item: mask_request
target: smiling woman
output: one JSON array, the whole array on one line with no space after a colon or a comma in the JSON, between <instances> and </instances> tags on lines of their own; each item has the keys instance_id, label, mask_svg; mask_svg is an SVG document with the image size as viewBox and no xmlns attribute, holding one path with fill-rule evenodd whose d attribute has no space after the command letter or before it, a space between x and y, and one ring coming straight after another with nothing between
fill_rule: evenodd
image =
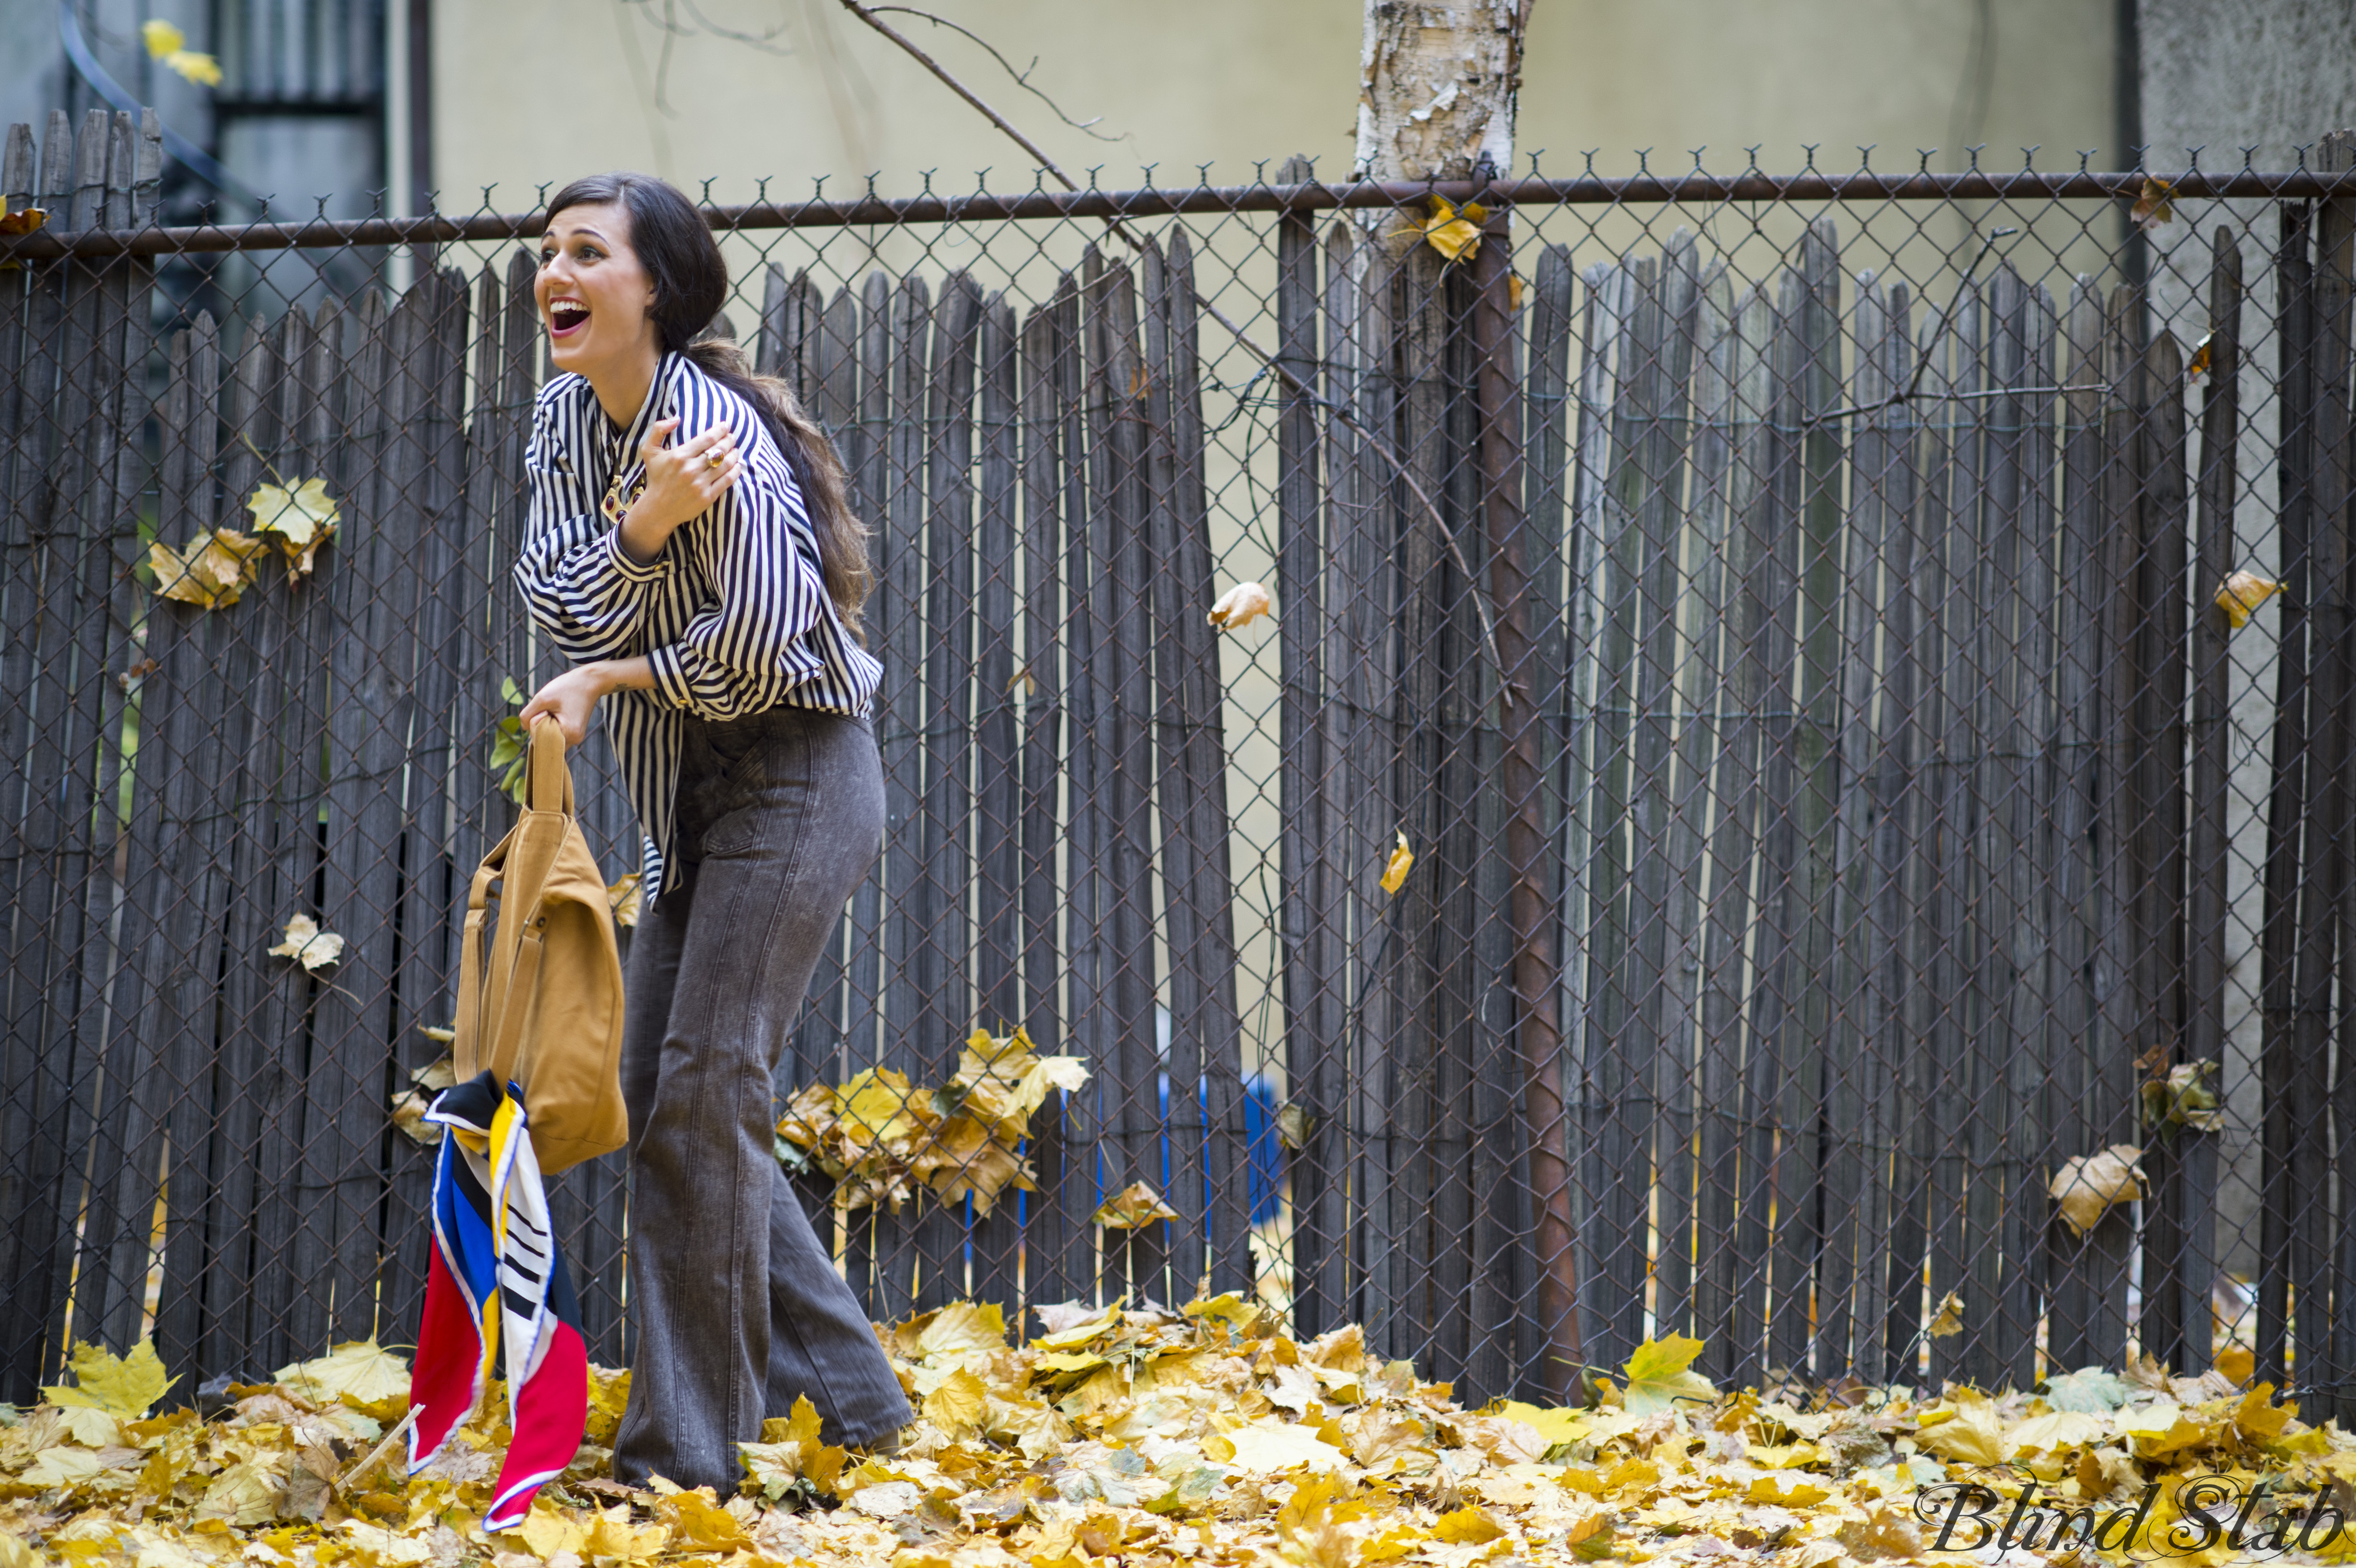
<instances>
[{"instance_id":1,"label":"smiling woman","mask_svg":"<svg viewBox=\"0 0 2356 1568\"><path fill-rule=\"evenodd\" d=\"M632 944L622 1062L633 1168L629 1293L636 1343L629 1404L614 1444L616 1477L734 1489L737 1447L807 1394L837 1444L890 1439L911 1413L862 1309L820 1245L773 1152L772 1077L828 934L881 847L883 784L867 713L881 668L859 643L857 613L867 579L863 543L833 451L782 383L753 376L732 344L698 339L726 295L726 270L702 216L672 187L643 176L617 174L574 181L552 201L535 292L559 374L541 392L527 458L530 485L529 541L515 573L535 622L575 664L535 694L523 717L550 717L579 745L599 704L646 837L642 885L651 892Z\"/></svg>"}]
</instances>

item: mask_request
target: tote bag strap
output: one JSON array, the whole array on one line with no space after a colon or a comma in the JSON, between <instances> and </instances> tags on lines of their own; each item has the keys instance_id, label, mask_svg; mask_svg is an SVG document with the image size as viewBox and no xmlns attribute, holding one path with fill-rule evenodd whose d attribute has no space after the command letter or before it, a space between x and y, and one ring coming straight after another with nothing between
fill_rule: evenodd
<instances>
[{"instance_id":1,"label":"tote bag strap","mask_svg":"<svg viewBox=\"0 0 2356 1568\"><path fill-rule=\"evenodd\" d=\"M552 717L543 714L534 719L530 728L527 795L527 809L536 813L554 813L571 818L576 810L562 731Z\"/></svg>"}]
</instances>

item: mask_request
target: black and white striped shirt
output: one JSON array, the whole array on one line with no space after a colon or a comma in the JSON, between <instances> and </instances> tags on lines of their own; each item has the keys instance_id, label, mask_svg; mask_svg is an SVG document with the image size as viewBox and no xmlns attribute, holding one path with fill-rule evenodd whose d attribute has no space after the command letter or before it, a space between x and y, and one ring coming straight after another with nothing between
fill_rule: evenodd
<instances>
[{"instance_id":1,"label":"black and white striped shirt","mask_svg":"<svg viewBox=\"0 0 2356 1568\"><path fill-rule=\"evenodd\" d=\"M527 541L514 575L534 623L575 663L647 655L656 679L653 691L622 689L606 699L605 718L626 789L646 837L642 885L651 899L667 886L685 712L724 722L786 704L855 716L867 714L882 667L843 628L825 588L816 541L790 467L750 407L681 354L664 354L645 404L626 432L613 425L583 376L561 374L540 391L526 459L530 484ZM674 531L653 563L639 565L620 546L617 519L644 479L636 453L650 424L677 416L676 443L723 422L733 430L744 471L712 508Z\"/></svg>"}]
</instances>

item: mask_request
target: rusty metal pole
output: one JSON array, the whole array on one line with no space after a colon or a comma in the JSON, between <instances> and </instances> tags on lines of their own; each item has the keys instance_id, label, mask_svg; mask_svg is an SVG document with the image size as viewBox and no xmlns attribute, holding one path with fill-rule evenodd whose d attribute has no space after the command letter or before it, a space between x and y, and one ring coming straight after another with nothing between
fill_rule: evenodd
<instances>
[{"instance_id":1,"label":"rusty metal pole","mask_svg":"<svg viewBox=\"0 0 2356 1568\"><path fill-rule=\"evenodd\" d=\"M1582 1360L1565 1104L1560 1076L1559 956L1553 940L1544 880L1547 848L1538 754L1550 694L1537 689L1531 582L1522 494L1522 419L1513 357L1512 257L1508 211L1500 203L1483 220L1482 242L1471 263L1476 295L1472 318L1481 510L1503 681L1497 712L1502 728L1502 765L1517 1041L1521 1059L1539 1287L1538 1315L1547 1346L1543 1364L1547 1388L1559 1398L1577 1393Z\"/></svg>"}]
</instances>

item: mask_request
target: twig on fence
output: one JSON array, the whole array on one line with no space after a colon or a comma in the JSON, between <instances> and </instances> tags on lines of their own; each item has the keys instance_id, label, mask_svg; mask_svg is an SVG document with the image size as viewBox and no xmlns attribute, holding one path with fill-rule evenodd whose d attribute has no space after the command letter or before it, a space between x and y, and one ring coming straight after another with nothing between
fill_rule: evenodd
<instances>
[{"instance_id":1,"label":"twig on fence","mask_svg":"<svg viewBox=\"0 0 2356 1568\"><path fill-rule=\"evenodd\" d=\"M2017 225L1990 230L1940 315L1938 327L1926 337L1913 371L1905 386L1871 403L1837 409L1808 417L1802 421L1802 428L1842 419L1877 412L1907 402L1916 396L1935 348L1947 332L1955 304L1965 289L1969 288L1977 266L1997 240L2019 233ZM2002 389L1988 394L1947 394L1956 399L1976 396L2023 395L2035 392L2086 389L2090 389L2053 388Z\"/></svg>"},{"instance_id":2,"label":"twig on fence","mask_svg":"<svg viewBox=\"0 0 2356 1568\"><path fill-rule=\"evenodd\" d=\"M1339 405L1321 397L1305 379L1256 341L1209 301L1197 293L1195 304L1247 350L1260 359L1293 389L1352 430L1387 464L1427 514L1462 574L1483 629L1483 644L1497 674L1500 700L1509 709L1514 701L1514 687L1500 653L1490 607L1453 530L1401 456ZM844 7L904 49L1037 161L1041 169L1071 192L1081 188L1046 153L925 51L859 0L839 0ZM1143 252L1144 242L1129 230L1118 216L1104 219L1109 230L1138 252Z\"/></svg>"}]
</instances>

